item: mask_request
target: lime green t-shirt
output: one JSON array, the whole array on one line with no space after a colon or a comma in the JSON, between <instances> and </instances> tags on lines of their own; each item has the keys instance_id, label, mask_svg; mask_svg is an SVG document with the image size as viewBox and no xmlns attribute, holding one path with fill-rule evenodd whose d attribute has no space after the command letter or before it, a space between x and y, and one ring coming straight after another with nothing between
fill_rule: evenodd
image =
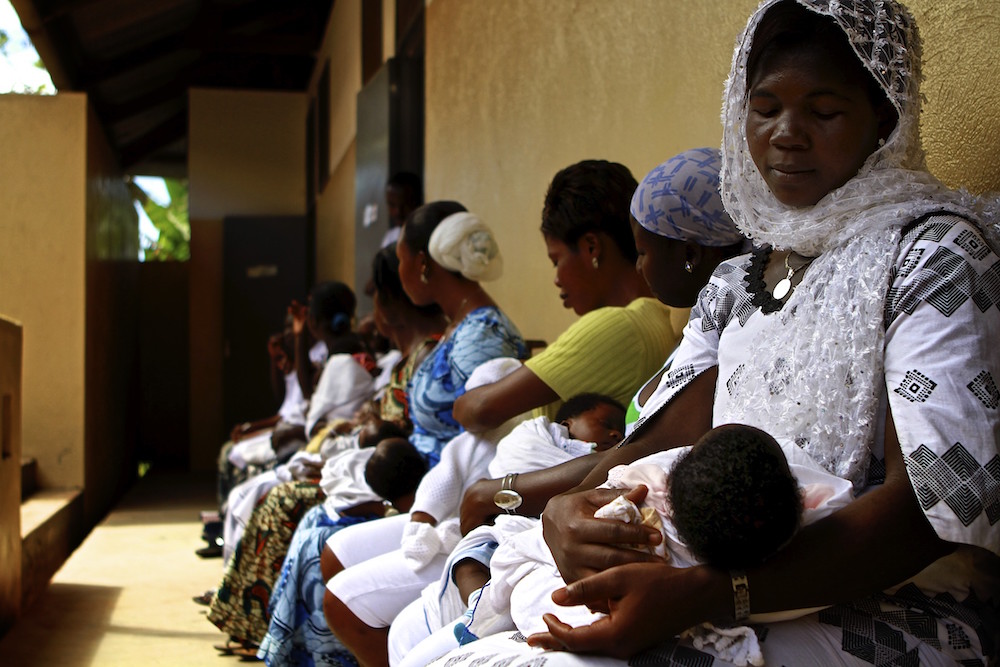
<instances>
[{"instance_id":1,"label":"lime green t-shirt","mask_svg":"<svg viewBox=\"0 0 1000 667\"><path fill-rule=\"evenodd\" d=\"M644 297L635 300L626 307L604 307L584 315L545 349L527 361L526 365L534 374L559 395L560 400L536 410L533 416L547 416L553 418L562 402L578 393L593 392L609 395L626 407L647 379L659 370L678 342L682 328L677 322L686 322L686 314L664 305L655 299Z\"/></svg>"}]
</instances>

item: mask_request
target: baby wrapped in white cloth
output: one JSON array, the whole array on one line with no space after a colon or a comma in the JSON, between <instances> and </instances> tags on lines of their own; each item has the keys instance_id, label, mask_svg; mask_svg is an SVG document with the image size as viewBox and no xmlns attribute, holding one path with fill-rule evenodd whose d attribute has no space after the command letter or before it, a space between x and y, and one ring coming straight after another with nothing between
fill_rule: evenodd
<instances>
[{"instance_id":1,"label":"baby wrapped in white cloth","mask_svg":"<svg viewBox=\"0 0 1000 667\"><path fill-rule=\"evenodd\" d=\"M852 484L826 472L792 442L780 446L766 434L751 427L728 425L713 429L694 445L661 452L611 470L605 488L633 489L640 485L648 487L640 508L621 496L596 512L597 517L656 525L665 538L653 551L679 568L706 562L725 569L743 569L769 557L788 541L801 524L812 523L844 506L853 500ZM563 607L552 602L551 593L565 585L544 541L540 521L527 528L522 521L505 534L495 531L494 535L500 544L490 562L491 581L469 600L474 608L465 620L465 628L455 628L455 637L471 640L486 633L516 629L526 636L547 630L542 615L549 612L572 626L588 625L602 617L583 606ZM689 630L696 642L710 643L737 664L761 664L755 634L748 628L722 629L703 627ZM800 616L815 610L809 609L751 616L751 622L767 622Z\"/></svg>"}]
</instances>

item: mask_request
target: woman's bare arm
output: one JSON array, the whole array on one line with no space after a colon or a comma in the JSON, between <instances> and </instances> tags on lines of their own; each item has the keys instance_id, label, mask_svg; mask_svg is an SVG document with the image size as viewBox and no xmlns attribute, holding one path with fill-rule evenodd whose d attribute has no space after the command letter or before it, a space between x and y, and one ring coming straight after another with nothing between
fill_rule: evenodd
<instances>
[{"instance_id":1,"label":"woman's bare arm","mask_svg":"<svg viewBox=\"0 0 1000 667\"><path fill-rule=\"evenodd\" d=\"M559 395L526 367L522 366L499 381L470 390L458 398L453 407L453 416L468 431L476 433L496 428L509 419L559 399Z\"/></svg>"},{"instance_id":2,"label":"woman's bare arm","mask_svg":"<svg viewBox=\"0 0 1000 667\"><path fill-rule=\"evenodd\" d=\"M523 502L516 513L527 516L539 516L549 500L555 496L573 489L592 488L606 481L607 471L615 465L630 462L657 451L691 443L711 427L711 404L717 371L714 367L696 378L678 394L672 402L644 426L645 435L632 439L627 446L576 458L554 467L529 473L519 474L513 488L522 496ZM461 508L461 526L463 534L489 521L500 512L493 502L493 497L501 488L502 480L479 480L466 491ZM675 428L666 428L670 433L652 430L652 420L676 420Z\"/></svg>"},{"instance_id":3,"label":"woman's bare arm","mask_svg":"<svg viewBox=\"0 0 1000 667\"><path fill-rule=\"evenodd\" d=\"M937 537L920 508L906 473L903 458L890 416L886 430L886 482L836 513L801 530L792 542L765 564L748 572L751 611L758 613L827 605L861 598L902 582L955 548ZM628 656L703 621L732 620L734 613L730 574L705 565L680 570L662 563L650 562L613 567L574 582L552 596L560 604L585 604L609 610L609 616L589 626L570 628L553 617L546 617L550 632L533 636L528 642L545 647ZM610 539L637 542L649 534L637 527L621 525ZM562 553L572 551L573 545L564 541L558 550ZM546 532L546 540L567 537ZM564 496L557 500L567 502L574 496ZM598 539L591 530L586 539Z\"/></svg>"}]
</instances>

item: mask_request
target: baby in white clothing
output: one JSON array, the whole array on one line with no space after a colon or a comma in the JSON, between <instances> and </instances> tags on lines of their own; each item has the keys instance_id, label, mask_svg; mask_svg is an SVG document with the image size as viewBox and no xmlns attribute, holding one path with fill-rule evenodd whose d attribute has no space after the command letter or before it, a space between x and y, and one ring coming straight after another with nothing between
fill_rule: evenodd
<instances>
[{"instance_id":1,"label":"baby in white clothing","mask_svg":"<svg viewBox=\"0 0 1000 667\"><path fill-rule=\"evenodd\" d=\"M665 539L653 551L679 568L706 562L723 569L744 569L766 560L786 543L802 523L811 523L845 505L853 498L851 484L824 471L793 443L782 447L765 432L743 425L724 425L711 430L694 445L661 452L610 471L606 488L633 489L643 484L649 491L639 507L621 496L596 512L597 517L650 524L660 529ZM451 631L459 643L467 643L484 634L516 629L525 636L548 629L542 620L543 613L553 613L564 622L576 626L593 623L602 616L582 606L564 608L551 601L551 593L565 585L544 542L540 522L527 529L496 537L500 544L490 560L490 582L469 596L471 611ZM741 633L735 645L755 644L749 630ZM754 664L753 646L747 647L744 664ZM420 645L413 653L418 654L427 646ZM445 627L437 635L450 634ZM438 636L438 646L447 645Z\"/></svg>"}]
</instances>

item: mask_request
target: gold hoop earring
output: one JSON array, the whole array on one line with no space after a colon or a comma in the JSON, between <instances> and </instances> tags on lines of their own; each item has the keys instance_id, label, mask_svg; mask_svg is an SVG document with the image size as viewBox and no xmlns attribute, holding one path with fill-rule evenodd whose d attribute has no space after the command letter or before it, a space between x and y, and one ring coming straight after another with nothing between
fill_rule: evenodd
<instances>
[{"instance_id":1,"label":"gold hoop earring","mask_svg":"<svg viewBox=\"0 0 1000 667\"><path fill-rule=\"evenodd\" d=\"M693 273L693 268L694 268L691 262L690 261L686 261L684 266L685 270L689 273Z\"/></svg>"},{"instance_id":2,"label":"gold hoop earring","mask_svg":"<svg viewBox=\"0 0 1000 667\"><path fill-rule=\"evenodd\" d=\"M599 268L599 260L595 257L592 258L592 263L593 267L595 270Z\"/></svg>"}]
</instances>

